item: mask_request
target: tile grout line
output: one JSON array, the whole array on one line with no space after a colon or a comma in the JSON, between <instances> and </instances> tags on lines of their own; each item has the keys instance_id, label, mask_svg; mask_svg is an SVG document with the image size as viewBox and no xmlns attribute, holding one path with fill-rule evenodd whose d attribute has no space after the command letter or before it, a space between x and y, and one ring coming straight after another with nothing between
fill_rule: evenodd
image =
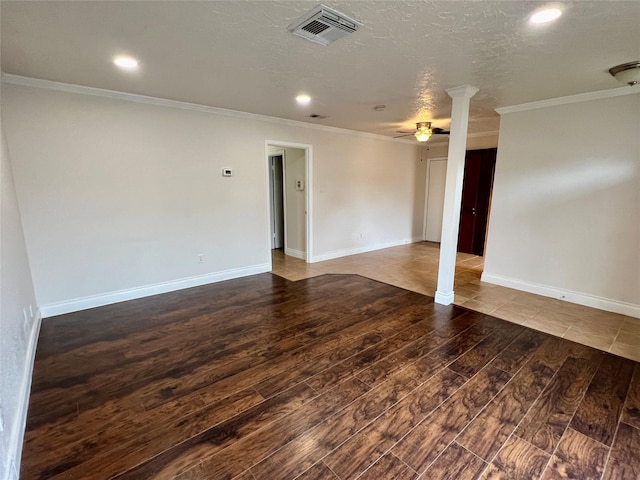
<instances>
[{"instance_id":1,"label":"tile grout line","mask_svg":"<svg viewBox=\"0 0 640 480\"><path fill-rule=\"evenodd\" d=\"M497 451L489 461L486 461L487 465L483 471L484 472L489 467L512 436L514 436L517 429L537 401L542 395L546 388L556 375L558 371L556 371L549 380L549 381L541 391L539 395L531 403L531 404L520 420L516 425ZM526 360L520 368L512 375L510 380L503 387L483 408L474 419L478 417L499 394L508 386L512 379L516 377L518 373L524 369L526 365L530 362L537 351L541 348L542 343ZM457 434L453 441L457 441L458 437L464 432L471 423L471 421ZM485 460L474 452L460 444L461 446L480 458L485 462ZM534 448L538 448L531 444Z\"/></svg>"},{"instance_id":2,"label":"tile grout line","mask_svg":"<svg viewBox=\"0 0 640 480\"><path fill-rule=\"evenodd\" d=\"M433 378L436 375L445 369L463 355L466 351L450 362L442 365L442 368L435 372L423 382L418 385L412 390L392 405L382 412L371 421L358 430L346 440L325 455L321 460L322 461L334 451L344 444L361 431L381 417L392 408L410 395L416 390ZM401 438L403 438L428 417L469 381L465 376L451 370L451 371L465 380L465 382L448 397L435 407L419 422L406 434ZM471 325L453 337L449 339L442 345L435 347L424 355L418 358L418 359L397 372L398 373L408 368L413 364L428 356L434 351L440 348L455 338L469 330L474 325ZM399 441L381 455L378 460L388 453L394 454L391 450ZM489 336L487 334L478 342L469 348L473 348ZM388 379L373 388L376 388L385 383ZM372 466L370 465L365 471ZM361 382L368 386L365 382ZM357 476L361 476L362 472ZM398 456L397 458L402 461ZM353 377L357 379L357 376ZM409 466L409 468L414 469Z\"/></svg>"},{"instance_id":3,"label":"tile grout line","mask_svg":"<svg viewBox=\"0 0 640 480\"><path fill-rule=\"evenodd\" d=\"M562 441L564 437L566 432L570 427L572 421L581 404L582 404L592 382L600 368L603 360L602 357L599 361L598 366L594 371L582 395L580 400L577 405L576 409L571 416L571 417L564 428L562 434L558 440L553 451L550 455L544 470L543 469L542 476L546 472Z\"/></svg>"},{"instance_id":4,"label":"tile grout line","mask_svg":"<svg viewBox=\"0 0 640 480\"><path fill-rule=\"evenodd\" d=\"M466 380L444 400L433 408L424 418L415 425L404 435L388 449L383 452L379 457L362 472L359 473L356 478L359 477L374 464L388 453L392 454L398 458L401 461L406 464L401 458L392 453L392 449L419 425L428 418L443 404L465 385L470 381ZM379 415L371 422L357 432L325 455L322 459L322 461L352 438L358 433L383 415L393 407L399 403L399 401L393 405ZM445 365L445 366L436 372L424 382L420 386L428 381L443 370L449 367ZM411 393L416 390L419 386L411 392ZM410 393L403 398L404 400ZM410 465L411 470L415 471ZM466 378L461 376L464 380Z\"/></svg>"},{"instance_id":5,"label":"tile grout line","mask_svg":"<svg viewBox=\"0 0 640 480\"><path fill-rule=\"evenodd\" d=\"M534 406L542 396L547 389L548 386L557 375L560 370L561 365L551 377L545 386L531 403L531 404L527 410L522 416L519 422L515 426L509 436L505 440L497 451L489 461L487 461L487 468L493 463L510 439L514 436L530 445L534 448L546 454L547 453L515 433ZM514 375L514 378L517 374L531 359L531 356L525 363ZM544 473L546 466L545 467L540 476Z\"/></svg>"},{"instance_id":6,"label":"tile grout line","mask_svg":"<svg viewBox=\"0 0 640 480\"><path fill-rule=\"evenodd\" d=\"M600 478L602 480L609 464L610 459L613 451L619 428L621 423L625 423L622 419L623 414L625 410L634 381L636 379L636 375L638 376L640 382L640 368L636 365L628 385L626 394L625 395L625 400L622 405L620 416L618 419L616 427L607 456L605 462L603 466L603 470L602 474Z\"/></svg>"},{"instance_id":7,"label":"tile grout line","mask_svg":"<svg viewBox=\"0 0 640 480\"><path fill-rule=\"evenodd\" d=\"M429 417L439 408L461 389L472 380L468 379L446 399L431 411L424 419L419 422L389 449L389 452ZM430 462L426 469L418 473L418 475L423 475L437 460L448 447L457 439L461 432L459 432L446 447L436 456L432 462ZM485 407L481 408L478 412L465 426L463 430L473 421L488 404L496 398L499 393L503 390L506 385L506 383L496 394L489 399ZM473 377L490 366L490 362L482 367ZM450 369L450 370L459 375L464 379L466 379L466 377ZM454 362L450 362L445 368L447 368ZM399 456L400 460L402 460Z\"/></svg>"},{"instance_id":8,"label":"tile grout line","mask_svg":"<svg viewBox=\"0 0 640 480\"><path fill-rule=\"evenodd\" d=\"M421 383L408 393L384 411L382 412L368 423L358 430L346 440L340 444L330 451L319 460L320 461L324 462L324 459L334 451L338 449L342 445L348 441L354 436L369 425L374 422L382 416L389 410L396 405L401 401L427 382L441 371L448 367L448 364L443 366L441 369L435 372L423 382ZM251 466L250 468L252 468L265 460L270 457L290 443L294 440L300 437L309 431L323 423L329 419L339 414L358 399L356 398L351 402L343 408L326 418L321 422L315 425L298 436L280 447L270 454L263 458L259 461ZM416 362L411 363L415 363L428 355L433 351L441 347L442 345L431 350L426 354L419 358ZM447 397L444 401L433 409L425 418L432 414L441 404L446 402L449 397ZM361 380L355 375L348 378L353 378L358 380L366 386L370 386ZM462 334L468 330L471 326L461 332L457 335L448 340L446 343L456 337ZM386 380L375 387L372 387L370 391L378 387L386 382ZM341 385L337 384L329 389L329 391ZM410 365L398 371L397 373L409 367ZM468 382L468 380L462 384L460 388ZM451 394L452 396L459 388ZM319 462L315 462L314 465ZM307 382L305 381L299 383ZM319 394L318 396L323 395ZM485 336L483 339L487 337ZM476 343L474 346L478 344ZM456 357L456 359L458 358L460 357ZM365 394L367 393L369 392L365 392ZM456 373L458 372L453 372ZM322 392L325 393L327 392Z\"/></svg>"}]
</instances>

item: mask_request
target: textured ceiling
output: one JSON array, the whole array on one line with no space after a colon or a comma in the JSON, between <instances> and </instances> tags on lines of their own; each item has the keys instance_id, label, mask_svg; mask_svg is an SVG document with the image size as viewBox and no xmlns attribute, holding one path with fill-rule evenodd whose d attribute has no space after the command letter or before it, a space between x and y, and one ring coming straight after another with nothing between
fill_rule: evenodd
<instances>
[{"instance_id":1,"label":"textured ceiling","mask_svg":"<svg viewBox=\"0 0 640 480\"><path fill-rule=\"evenodd\" d=\"M355 33L325 47L290 34L286 27L319 2L315 1L43 1L1 1L1 67L5 73L146 95L393 136L398 128L412 128L416 121L434 121L435 126L448 128L451 102L444 89L469 83L481 89L471 102L470 133L498 130L497 107L622 86L607 73L609 66L640 59L640 1L578 1L558 3L565 13L556 23L532 28L526 17L545 3L529 1L325 1L328 5L365 24ZM133 55L142 62L139 73L124 73L111 64L112 56L123 53ZM311 105L301 109L293 98L302 91L313 97ZM382 113L372 110L378 103L388 106ZM317 121L307 117L312 113L328 116Z\"/></svg>"}]
</instances>

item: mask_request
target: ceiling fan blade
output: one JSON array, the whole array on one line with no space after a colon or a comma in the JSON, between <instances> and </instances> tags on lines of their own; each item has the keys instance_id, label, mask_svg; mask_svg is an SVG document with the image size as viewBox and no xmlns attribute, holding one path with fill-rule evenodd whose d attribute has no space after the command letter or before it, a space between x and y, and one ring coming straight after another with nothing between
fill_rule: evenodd
<instances>
[{"instance_id":1,"label":"ceiling fan blade","mask_svg":"<svg viewBox=\"0 0 640 480\"><path fill-rule=\"evenodd\" d=\"M406 130L399 130L395 132L401 134L411 134L415 133L415 130L410 130L412 131Z\"/></svg>"},{"instance_id":2,"label":"ceiling fan blade","mask_svg":"<svg viewBox=\"0 0 640 480\"><path fill-rule=\"evenodd\" d=\"M435 127L437 128L432 128L432 133L435 135L446 135L450 134L450 131L445 130L441 128L439 128Z\"/></svg>"},{"instance_id":3,"label":"ceiling fan blade","mask_svg":"<svg viewBox=\"0 0 640 480\"><path fill-rule=\"evenodd\" d=\"M414 132L410 132L412 133L408 133L401 135L394 136L393 138L398 138L412 136L414 135ZM398 133L400 133L399 131Z\"/></svg>"}]
</instances>

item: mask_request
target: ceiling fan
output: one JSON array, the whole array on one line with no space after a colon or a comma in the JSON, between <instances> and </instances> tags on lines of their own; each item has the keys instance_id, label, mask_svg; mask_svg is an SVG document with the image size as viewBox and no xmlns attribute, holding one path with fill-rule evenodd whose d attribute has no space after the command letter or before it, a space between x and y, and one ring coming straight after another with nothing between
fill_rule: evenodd
<instances>
[{"instance_id":1,"label":"ceiling fan","mask_svg":"<svg viewBox=\"0 0 640 480\"><path fill-rule=\"evenodd\" d=\"M431 122L416 122L416 131L397 131L397 133L401 133L402 135L395 136L394 138L399 138L414 135L418 141L423 142L427 142L432 135L447 135L451 132L440 128L434 127L433 129L431 126Z\"/></svg>"}]
</instances>

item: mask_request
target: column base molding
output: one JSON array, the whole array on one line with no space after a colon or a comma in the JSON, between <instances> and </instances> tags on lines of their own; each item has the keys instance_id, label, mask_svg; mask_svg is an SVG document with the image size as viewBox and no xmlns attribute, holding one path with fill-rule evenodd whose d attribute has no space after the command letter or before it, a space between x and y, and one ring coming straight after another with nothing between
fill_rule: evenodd
<instances>
[{"instance_id":1,"label":"column base molding","mask_svg":"<svg viewBox=\"0 0 640 480\"><path fill-rule=\"evenodd\" d=\"M454 292L443 293L443 292L436 291L434 299L435 303L436 303L444 305L449 305L453 303L454 299Z\"/></svg>"}]
</instances>

